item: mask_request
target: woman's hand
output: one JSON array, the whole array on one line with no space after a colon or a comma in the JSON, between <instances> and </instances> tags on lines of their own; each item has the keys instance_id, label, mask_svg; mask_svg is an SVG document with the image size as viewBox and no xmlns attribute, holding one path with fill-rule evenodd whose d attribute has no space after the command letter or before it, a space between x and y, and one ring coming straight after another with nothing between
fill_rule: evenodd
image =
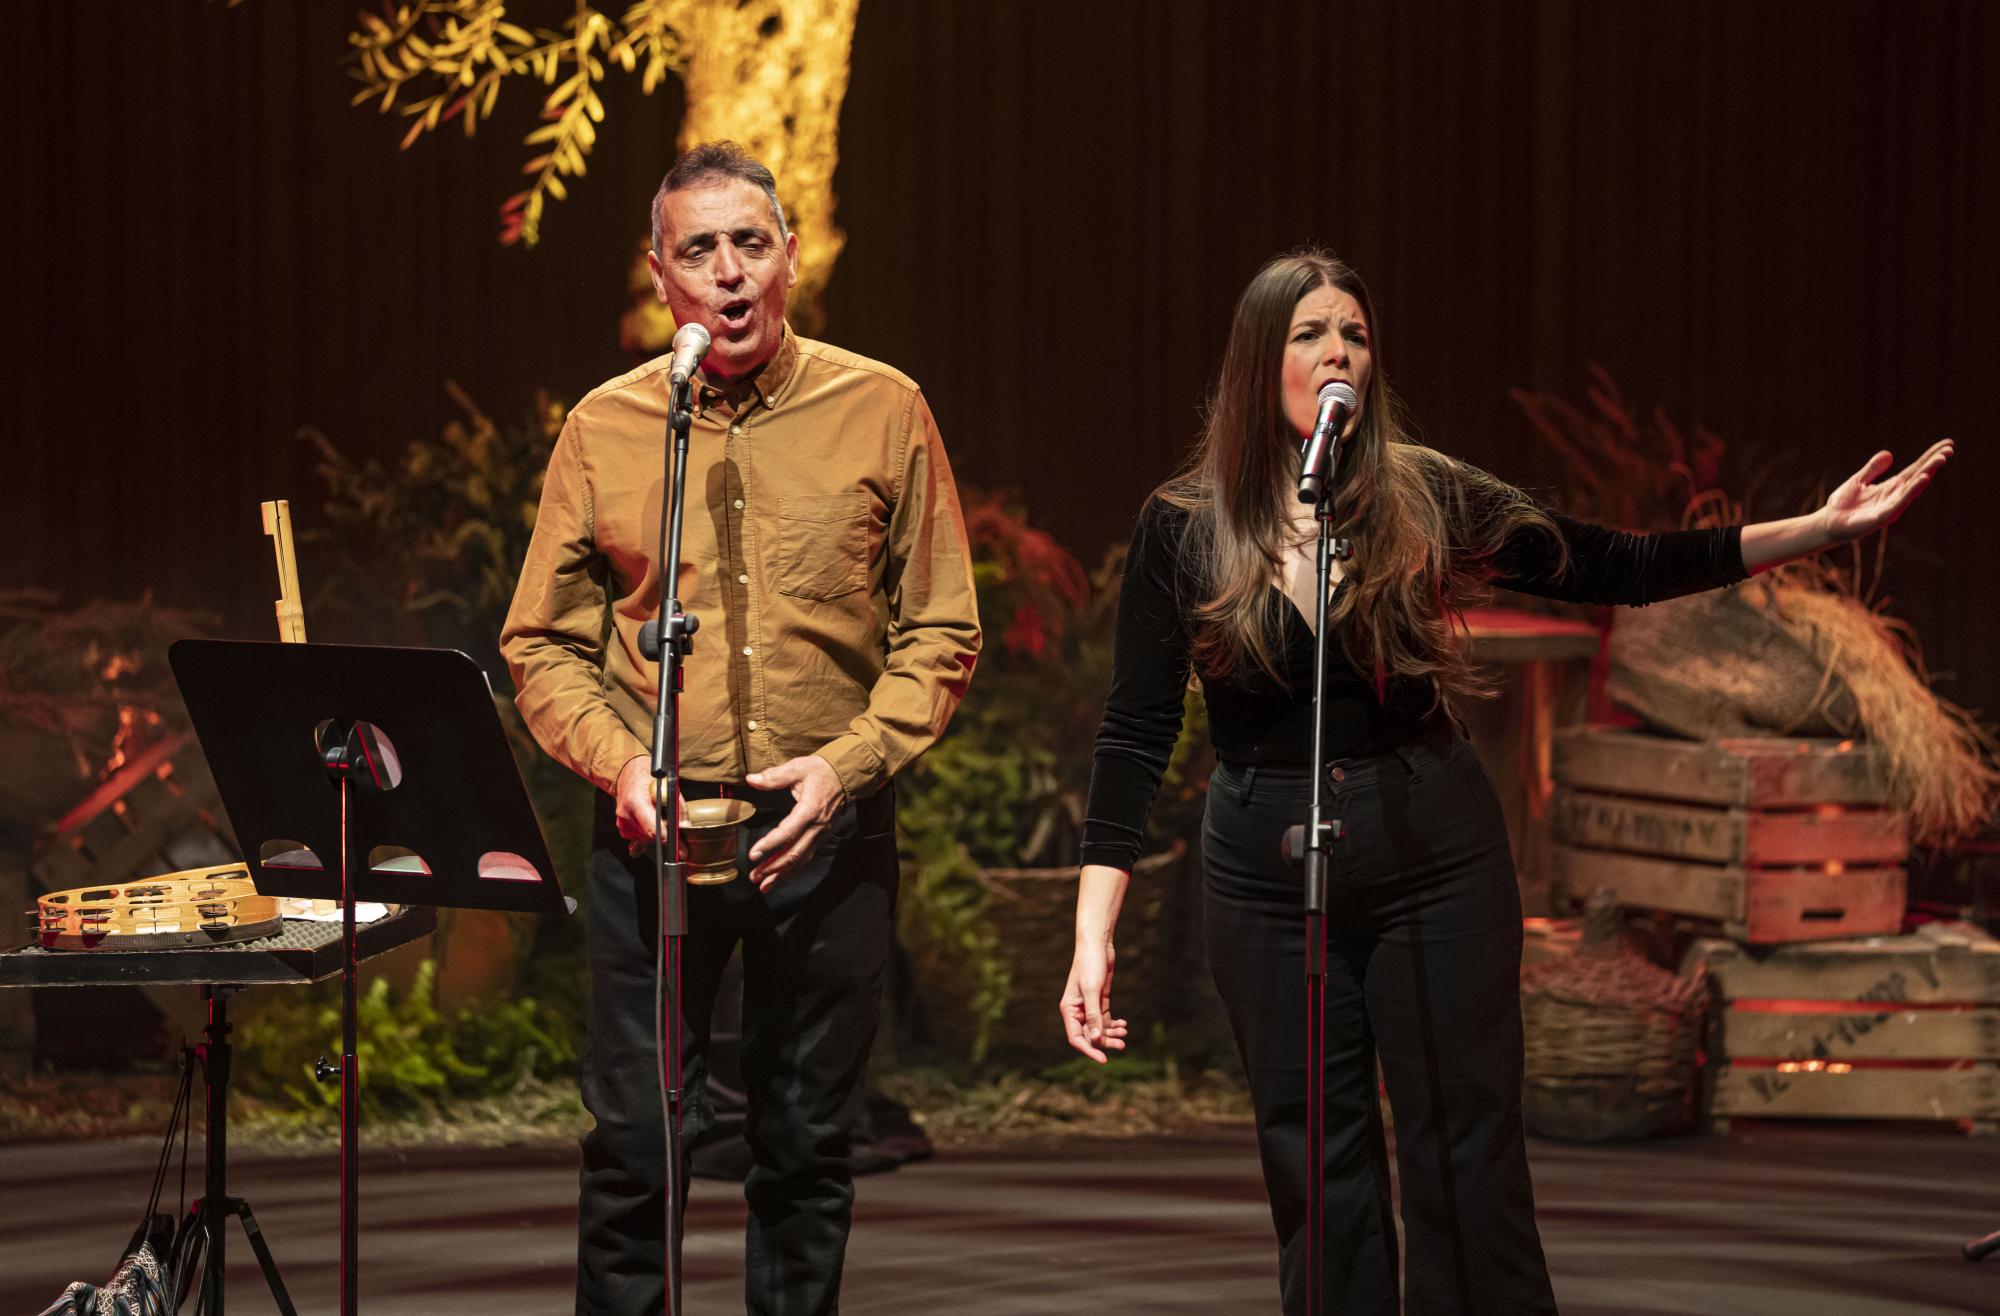
<instances>
[{"instance_id":1,"label":"woman's hand","mask_svg":"<svg viewBox=\"0 0 2000 1316\"><path fill-rule=\"evenodd\" d=\"M1107 1051L1125 1049L1128 1021L1110 1016L1110 994L1115 952L1111 939L1079 938L1067 983L1059 1007L1069 1044L1086 1056L1102 1064L1108 1060Z\"/></svg>"},{"instance_id":2,"label":"woman's hand","mask_svg":"<svg viewBox=\"0 0 2000 1316\"><path fill-rule=\"evenodd\" d=\"M1888 450L1880 451L1835 490L1821 509L1806 515L1743 526L1740 543L1745 568L1755 574L1832 546L1853 541L1894 523L1953 453L1955 444L1949 439L1934 444L1919 458L1887 481L1875 482L1894 460Z\"/></svg>"},{"instance_id":3,"label":"woman's hand","mask_svg":"<svg viewBox=\"0 0 2000 1316\"><path fill-rule=\"evenodd\" d=\"M1862 468L1835 489L1817 516L1829 544L1843 543L1866 536L1895 522L1954 452L1953 440L1946 439L1933 444L1922 456L1889 479L1876 483L1894 461L1888 450L1878 451Z\"/></svg>"}]
</instances>

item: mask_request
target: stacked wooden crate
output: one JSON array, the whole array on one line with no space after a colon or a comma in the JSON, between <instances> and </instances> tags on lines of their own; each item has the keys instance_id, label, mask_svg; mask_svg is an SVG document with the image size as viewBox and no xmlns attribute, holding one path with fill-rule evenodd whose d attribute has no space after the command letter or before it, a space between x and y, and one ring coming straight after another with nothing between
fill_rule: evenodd
<instances>
[{"instance_id":1,"label":"stacked wooden crate","mask_svg":"<svg viewBox=\"0 0 2000 1316\"><path fill-rule=\"evenodd\" d=\"M1553 885L1575 899L1609 886L1624 905L1661 910L1712 923L1728 938L1759 945L1899 931L1905 900L1906 818L1889 806L1879 755L1867 746L1825 740L1753 739L1693 742L1600 727L1558 731L1553 751Z\"/></svg>"},{"instance_id":2,"label":"stacked wooden crate","mask_svg":"<svg viewBox=\"0 0 2000 1316\"><path fill-rule=\"evenodd\" d=\"M1718 938L1700 941L1690 948L1688 970L1705 965L1711 984L1710 1054L1703 1103L1712 1125L1724 1130L1734 1117L1787 1117L1955 1120L1985 1134L2000 1130L2000 944L1974 925L1956 923L1926 925L1910 935L1787 945L1763 953Z\"/></svg>"},{"instance_id":3,"label":"stacked wooden crate","mask_svg":"<svg viewBox=\"0 0 2000 1316\"><path fill-rule=\"evenodd\" d=\"M1691 948L1684 970L1707 969L1711 1007L1702 1111L1718 1127L1737 1117L1949 1119L1989 1132L2000 1117L2000 944L1970 925L1934 926L1903 936L1907 821L1889 805L1879 753L1851 742L1774 739L1689 742L1619 730L1578 728L1558 732L1553 755L1553 882L1575 898L1608 886L1622 905L1667 912L1708 930Z\"/></svg>"}]
</instances>

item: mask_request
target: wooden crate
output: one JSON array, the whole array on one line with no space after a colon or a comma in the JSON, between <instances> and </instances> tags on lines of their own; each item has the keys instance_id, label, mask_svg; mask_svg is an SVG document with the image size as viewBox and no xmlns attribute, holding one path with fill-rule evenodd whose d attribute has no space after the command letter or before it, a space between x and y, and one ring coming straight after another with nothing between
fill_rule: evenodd
<instances>
[{"instance_id":1,"label":"wooden crate","mask_svg":"<svg viewBox=\"0 0 2000 1316\"><path fill-rule=\"evenodd\" d=\"M1880 756L1869 747L1826 740L1754 739L1694 742L1603 728L1574 728L1557 733L1554 756L1552 880L1572 897L1609 885L1622 903L1715 922L1730 937L1757 944L1892 933L1900 927L1906 892L1907 819L1887 804Z\"/></svg>"},{"instance_id":2,"label":"wooden crate","mask_svg":"<svg viewBox=\"0 0 2000 1316\"><path fill-rule=\"evenodd\" d=\"M1983 1133L2000 1129L2000 943L1970 924L1929 924L1915 934L1784 946L1763 953L1713 938L1695 943L1688 958L1708 968L1714 1001L1703 1106L1711 1124L1724 1130L1735 1117L1787 1117L1957 1120Z\"/></svg>"}]
</instances>

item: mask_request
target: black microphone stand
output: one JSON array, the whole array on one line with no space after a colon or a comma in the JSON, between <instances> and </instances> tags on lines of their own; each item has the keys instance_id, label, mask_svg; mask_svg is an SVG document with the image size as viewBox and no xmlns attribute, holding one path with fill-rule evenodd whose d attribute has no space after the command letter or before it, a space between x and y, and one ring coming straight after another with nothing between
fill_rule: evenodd
<instances>
[{"instance_id":1,"label":"black microphone stand","mask_svg":"<svg viewBox=\"0 0 2000 1316\"><path fill-rule=\"evenodd\" d=\"M677 593L691 416L691 384L684 380L670 383L666 484L670 492L656 560L660 578L659 616L643 626L639 639L642 655L659 664L650 764L655 802L654 857L660 905L660 945L656 965L656 1035L660 1051L660 1079L666 1130L665 1283L668 1316L680 1316L682 1309L682 1035L680 1009L683 945L687 922L685 877L679 838L679 789L678 698L683 685L682 659L690 652L699 619L684 613Z\"/></svg>"},{"instance_id":2,"label":"black microphone stand","mask_svg":"<svg viewBox=\"0 0 2000 1316\"><path fill-rule=\"evenodd\" d=\"M1301 501L1308 501L1308 483L1317 475L1317 523L1315 656L1312 707L1312 784L1307 824L1288 829L1281 846L1286 859L1304 866L1303 899L1305 945L1308 1199L1307 1208L1306 1310L1316 1316L1324 1310L1323 1244L1324 1036L1325 915L1331 872L1331 843L1345 835L1341 821L1327 817L1324 708L1330 643L1328 622L1332 562L1351 558L1351 543L1333 536L1333 490L1343 443L1338 436L1322 449L1324 471L1302 470Z\"/></svg>"}]
</instances>

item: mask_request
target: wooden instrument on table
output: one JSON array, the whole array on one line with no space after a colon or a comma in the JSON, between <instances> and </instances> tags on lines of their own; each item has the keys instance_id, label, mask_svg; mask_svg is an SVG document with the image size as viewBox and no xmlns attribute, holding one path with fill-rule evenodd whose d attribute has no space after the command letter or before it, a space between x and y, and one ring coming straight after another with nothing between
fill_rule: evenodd
<instances>
[{"instance_id":1,"label":"wooden instrument on table","mask_svg":"<svg viewBox=\"0 0 2000 1316\"><path fill-rule=\"evenodd\" d=\"M149 949L226 944L270 935L280 929L282 918L279 899L257 894L244 864L236 863L182 871L115 885L74 889L40 896L32 915L36 940L46 949Z\"/></svg>"}]
</instances>

